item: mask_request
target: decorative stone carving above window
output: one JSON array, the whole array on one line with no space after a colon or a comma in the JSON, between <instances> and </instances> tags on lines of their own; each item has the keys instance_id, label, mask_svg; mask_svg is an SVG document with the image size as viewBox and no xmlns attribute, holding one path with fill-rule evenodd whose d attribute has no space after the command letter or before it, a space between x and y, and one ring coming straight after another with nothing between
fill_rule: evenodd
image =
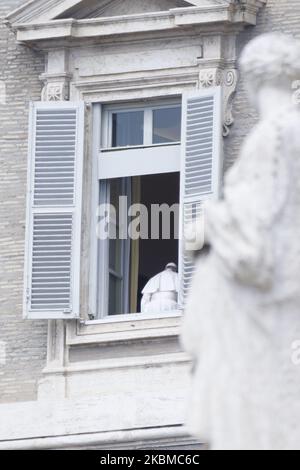
<instances>
[{"instance_id":1,"label":"decorative stone carving above window","mask_svg":"<svg viewBox=\"0 0 300 470\"><path fill-rule=\"evenodd\" d=\"M201 88L208 88L216 86L220 86L222 82L222 71L218 69L202 69L200 72L199 82Z\"/></svg>"},{"instance_id":2,"label":"decorative stone carving above window","mask_svg":"<svg viewBox=\"0 0 300 470\"><path fill-rule=\"evenodd\" d=\"M223 93L223 133L224 137L228 136L229 132L229 127L234 123L234 119L232 111L233 105L233 99L238 79L238 73L236 69L228 69L224 72Z\"/></svg>"},{"instance_id":3,"label":"decorative stone carving above window","mask_svg":"<svg viewBox=\"0 0 300 470\"><path fill-rule=\"evenodd\" d=\"M191 38L199 35L199 51L192 60L186 60L184 51L181 65L178 60L175 67L171 58L169 64L158 58L157 63L153 62L146 68L128 70L128 60L123 74L117 72L119 89L133 89L137 80L145 80L148 86L163 87L166 81L170 82L173 72L175 83L195 83L194 76L198 77L196 87L205 88L221 85L223 90L224 136L228 135L230 126L233 122L232 103L238 76L235 66L236 60L236 36L246 25L255 25L257 12L268 0L130 0L130 8L123 12L125 1L113 0L33 0L10 14L7 18L8 25L15 31L17 39L23 43L47 53L46 73L40 77L44 84L42 99L46 101L58 101L70 99L70 89L75 90L71 99L85 98L87 89L103 87L105 73L113 88L112 72L98 71L91 56L85 76L80 81L76 63L69 63L69 50L95 47L100 47L98 58L102 56L103 48L126 44L135 51L137 40L140 47L148 41L174 41ZM144 53L140 52L140 60L144 63L147 56L147 46ZM95 96L89 91L89 96ZM166 48L162 45L161 51ZM116 52L116 64L118 57Z\"/></svg>"},{"instance_id":4,"label":"decorative stone carving above window","mask_svg":"<svg viewBox=\"0 0 300 470\"><path fill-rule=\"evenodd\" d=\"M45 73L40 79L46 83L42 91L42 101L64 101L69 100L69 80L64 78L60 81L53 81L48 78Z\"/></svg>"},{"instance_id":5,"label":"decorative stone carving above window","mask_svg":"<svg viewBox=\"0 0 300 470\"><path fill-rule=\"evenodd\" d=\"M213 69L201 69L199 76L199 82L200 88L208 88L218 86L222 86L223 98L223 136L227 137L230 131L230 127L234 122L234 118L232 112L232 105L233 97L235 92L238 79L238 72L235 68L222 70L218 68Z\"/></svg>"}]
</instances>

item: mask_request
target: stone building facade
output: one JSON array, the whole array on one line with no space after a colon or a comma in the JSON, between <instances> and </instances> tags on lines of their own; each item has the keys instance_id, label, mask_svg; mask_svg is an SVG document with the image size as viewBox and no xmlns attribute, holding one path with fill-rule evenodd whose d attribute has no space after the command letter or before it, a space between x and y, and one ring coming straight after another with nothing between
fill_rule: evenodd
<instances>
[{"instance_id":1,"label":"stone building facade","mask_svg":"<svg viewBox=\"0 0 300 470\"><path fill-rule=\"evenodd\" d=\"M22 321L22 304L25 220L27 168L27 143L29 102L39 100L41 93L41 84L39 77L44 70L44 57L21 45L16 44L15 36L4 23L5 16L12 10L22 5L23 1L5 0L0 3L1 29L0 64L0 81L5 87L5 95L0 104L1 114L1 172L2 176L1 195L1 298L2 311L0 325L0 341L4 343L6 350L6 363L0 367L1 380L0 385L0 399L1 403L36 399L37 387L37 379L41 374L46 358L47 325L43 322L34 324Z\"/></svg>"},{"instance_id":2,"label":"stone building facade","mask_svg":"<svg viewBox=\"0 0 300 470\"><path fill-rule=\"evenodd\" d=\"M41 100L42 88L50 84L53 77L40 78L51 65L33 33L11 25L11 20L5 17L15 9L24 6L25 0L0 0L0 170L1 174L0 197L0 263L0 417L0 448L22 448L25 444L20 439L28 439L26 446L47 447L95 447L136 445L138 441L162 443L166 446L197 446L182 429L190 365L189 360L176 345L180 326L180 319L167 319L163 325L165 334L153 334L157 326L153 324L146 326L143 335L130 346L131 339L122 327L113 331L108 330L104 339L91 345L91 341L80 344L77 337L85 335L87 326L81 324L79 336L74 323L66 331L63 320L29 320L22 317L26 210L27 158L29 102ZM299 37L300 4L298 0L248 1L256 7L257 25L245 22L236 39L237 56L250 39L259 34L276 30ZM231 165L237 157L243 140L255 122L256 115L247 102L242 77L237 85L233 103L234 122L230 127L229 135L224 138L224 154L225 168ZM146 344L152 334L156 341L165 345L158 348L155 358L148 363L140 352L141 346ZM94 353L97 364L103 357L112 361L109 350L114 358L127 354L130 349L130 368L125 361L109 363L94 375L94 362L89 362ZM134 411L126 413L122 422L118 428L119 399L123 392L126 406ZM65 344L61 346L67 336L69 343L69 363L64 364ZM48 417L48 423L32 425L33 420L40 421L43 414ZM83 83L78 93L72 92L75 98L87 92ZM126 343L119 344L118 336L125 335ZM121 433L125 429L131 430L131 438ZM89 96L93 101L93 86L89 85ZM51 437L47 443L39 441L46 435ZM117 407L112 417L106 410ZM81 439L71 437L78 433L86 436ZM157 408L153 414L145 410L151 407ZM74 404L76 404L76 415L72 417ZM101 426L96 425L96 419L101 420ZM14 426L3 424L12 421ZM51 354L56 357L51 364ZM99 90L94 95L102 96ZM132 383L136 392L132 394ZM18 32L20 41L15 40ZM135 405L140 399L140 407Z\"/></svg>"}]
</instances>

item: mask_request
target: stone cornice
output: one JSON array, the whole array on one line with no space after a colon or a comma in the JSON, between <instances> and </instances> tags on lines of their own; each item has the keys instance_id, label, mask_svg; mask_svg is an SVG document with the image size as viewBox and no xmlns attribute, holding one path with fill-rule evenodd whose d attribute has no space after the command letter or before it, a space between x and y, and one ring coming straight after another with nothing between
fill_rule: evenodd
<instances>
[{"instance_id":1,"label":"stone cornice","mask_svg":"<svg viewBox=\"0 0 300 470\"><path fill-rule=\"evenodd\" d=\"M81 0L30 0L20 7L13 11L6 17L7 21L11 24L22 23L28 23L38 21L49 21L53 19L60 14L72 7L81 2Z\"/></svg>"},{"instance_id":2,"label":"stone cornice","mask_svg":"<svg viewBox=\"0 0 300 470\"><path fill-rule=\"evenodd\" d=\"M82 0L29 0L6 16L10 24L16 23L33 22L39 21L46 22L54 19L68 10L80 4ZM258 4L263 4L268 0L205 0L208 4L217 5L245 4L249 3ZM191 5L191 7L203 7L203 0L187 0ZM108 2L103 0L103 6L107 6Z\"/></svg>"},{"instance_id":3,"label":"stone cornice","mask_svg":"<svg viewBox=\"0 0 300 470\"><path fill-rule=\"evenodd\" d=\"M19 23L41 21L48 21L56 18L57 16L62 14L69 9L81 3L82 0L30 0L25 3L6 16L7 20L11 23ZM202 0L193 1L189 2L195 6L201 5ZM212 0L212 2L217 3L226 3L226 0ZM103 2L104 5L107 6L107 2Z\"/></svg>"},{"instance_id":4,"label":"stone cornice","mask_svg":"<svg viewBox=\"0 0 300 470\"><path fill-rule=\"evenodd\" d=\"M7 22L16 33L18 41L34 43L42 40L59 39L66 39L106 37L144 32L173 31L190 26L212 25L216 29L220 24L235 25L255 25L258 8L264 4L266 0L241 0L237 3L225 1L221 3L203 6L193 6L185 8L177 8L164 12L159 12L140 14L77 20L73 19L68 19L45 21L33 21L34 15L30 21L27 10L27 21L19 23L20 19L25 17L26 9L18 10L7 17ZM40 6L45 3L40 0L34 0L27 4L28 8L32 5ZM50 5L65 3L65 0L49 0Z\"/></svg>"},{"instance_id":5,"label":"stone cornice","mask_svg":"<svg viewBox=\"0 0 300 470\"><path fill-rule=\"evenodd\" d=\"M6 18L9 24L45 22L53 20L67 11L71 8L75 7L80 4L82 0L30 0L25 3L7 15ZM217 6L222 6L233 7L242 10L246 10L255 12L267 2L267 0L206 0L209 5L210 2L212 7ZM203 4L203 0L188 0L191 5L189 8L197 7L200 8L206 8Z\"/></svg>"}]
</instances>

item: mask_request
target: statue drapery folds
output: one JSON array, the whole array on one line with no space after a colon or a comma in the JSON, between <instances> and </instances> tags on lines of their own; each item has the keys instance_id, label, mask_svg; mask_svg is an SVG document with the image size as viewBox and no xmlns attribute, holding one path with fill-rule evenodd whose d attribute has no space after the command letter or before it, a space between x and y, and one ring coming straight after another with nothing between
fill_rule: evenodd
<instances>
[{"instance_id":1,"label":"statue drapery folds","mask_svg":"<svg viewBox=\"0 0 300 470\"><path fill-rule=\"evenodd\" d=\"M200 255L197 270L186 311L183 336L184 345L194 358L193 397L189 423L191 431L217 449L283 449L300 448L300 368L292 362L292 345L300 336L300 112L292 103L292 82L300 76L300 48L295 40L274 33L254 39L246 48L241 58L241 67L248 84L249 97L259 110L260 120L244 143L239 160L228 172L225 179L224 200L212 202L206 207L205 238L212 248L209 255Z\"/></svg>"}]
</instances>

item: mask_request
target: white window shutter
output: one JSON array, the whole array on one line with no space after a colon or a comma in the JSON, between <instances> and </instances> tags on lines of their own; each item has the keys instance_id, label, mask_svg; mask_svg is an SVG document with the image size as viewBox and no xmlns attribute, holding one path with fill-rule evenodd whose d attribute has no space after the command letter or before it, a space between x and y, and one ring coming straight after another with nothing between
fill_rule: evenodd
<instances>
[{"instance_id":1,"label":"white window shutter","mask_svg":"<svg viewBox=\"0 0 300 470\"><path fill-rule=\"evenodd\" d=\"M81 212L83 153L84 114L84 104L67 102L31 103L30 114L28 172L27 223L26 232L25 271L24 317L30 319L70 319L79 317Z\"/></svg>"},{"instance_id":2,"label":"white window shutter","mask_svg":"<svg viewBox=\"0 0 300 470\"><path fill-rule=\"evenodd\" d=\"M219 197L220 187L220 179L222 164L222 154L221 147L222 131L221 108L221 87L208 89L196 93L183 95L182 130L182 156L181 179L181 234L180 263L180 274L182 282L181 291L181 303L184 305L195 270L193 259L185 249L185 235L193 224L202 213L205 200Z\"/></svg>"}]
</instances>

